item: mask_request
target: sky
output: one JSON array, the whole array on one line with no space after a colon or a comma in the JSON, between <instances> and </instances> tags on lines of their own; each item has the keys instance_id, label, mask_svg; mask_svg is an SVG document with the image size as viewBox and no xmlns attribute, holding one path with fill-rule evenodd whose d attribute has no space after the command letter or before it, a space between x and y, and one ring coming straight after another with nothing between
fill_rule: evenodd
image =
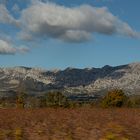
<instances>
[{"instance_id":1,"label":"sky","mask_svg":"<svg viewBox=\"0 0 140 140\"><path fill-rule=\"evenodd\" d=\"M87 67L102 67L105 65L109 65L113 66L126 64L134 62L140 62L140 20L139 16L140 10L139 8L140 4L140 0L0 0L0 67L26 66L27 67L41 67L47 69L64 69L68 67L84 68Z\"/></svg>"}]
</instances>

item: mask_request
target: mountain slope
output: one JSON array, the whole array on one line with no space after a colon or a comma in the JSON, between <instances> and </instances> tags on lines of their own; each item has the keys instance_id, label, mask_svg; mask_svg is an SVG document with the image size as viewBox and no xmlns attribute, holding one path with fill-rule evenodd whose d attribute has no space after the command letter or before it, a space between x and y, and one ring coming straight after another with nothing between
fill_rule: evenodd
<instances>
[{"instance_id":1,"label":"mountain slope","mask_svg":"<svg viewBox=\"0 0 140 140\"><path fill-rule=\"evenodd\" d=\"M119 88L123 89L129 94L140 94L140 63L133 63L131 64L114 67L108 66L109 65L102 67L104 68L90 68L80 69L72 68L68 68L62 71L63 70L57 70L49 71L36 68L19 67L7 68L0 68L0 96L9 96L14 94L19 87L24 87L28 92L28 94L34 94L38 95L47 91L56 89L63 90L67 95L74 94L84 93L85 94L93 94L98 93L102 94L102 91L115 88Z\"/></svg>"}]
</instances>

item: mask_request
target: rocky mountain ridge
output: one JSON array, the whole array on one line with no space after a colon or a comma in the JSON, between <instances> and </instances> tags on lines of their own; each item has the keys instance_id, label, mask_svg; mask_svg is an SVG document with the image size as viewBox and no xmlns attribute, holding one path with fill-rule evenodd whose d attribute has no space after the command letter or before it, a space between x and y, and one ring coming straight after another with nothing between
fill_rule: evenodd
<instances>
[{"instance_id":1,"label":"rocky mountain ridge","mask_svg":"<svg viewBox=\"0 0 140 140\"><path fill-rule=\"evenodd\" d=\"M72 68L68 68L64 70L45 70L38 68L17 67L9 68L0 68L0 96L8 96L13 95L20 86L24 87L28 92L29 94L33 94L37 95L41 94L50 90L62 90L66 95L81 94L98 94L102 95L104 90L105 91L110 89L119 88L120 88L126 91L126 93L131 95L134 94L140 94L140 63L134 63L130 64L113 67L107 65L101 68L90 68L80 69Z\"/></svg>"}]
</instances>

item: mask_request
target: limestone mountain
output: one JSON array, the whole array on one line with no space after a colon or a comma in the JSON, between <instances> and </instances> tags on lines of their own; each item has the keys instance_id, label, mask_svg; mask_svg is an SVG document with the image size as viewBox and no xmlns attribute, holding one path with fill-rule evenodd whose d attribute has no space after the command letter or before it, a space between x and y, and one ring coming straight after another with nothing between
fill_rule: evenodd
<instances>
[{"instance_id":1,"label":"limestone mountain","mask_svg":"<svg viewBox=\"0 0 140 140\"><path fill-rule=\"evenodd\" d=\"M66 95L85 94L89 94L93 95L96 94L101 95L105 92L104 91L116 88L120 88L126 91L126 93L131 95L134 94L139 94L140 96L140 63L134 63L130 64L113 67L109 66L108 65L101 68L88 68L82 69L72 68L68 68L64 70L45 70L38 68L17 67L9 68L0 68L0 95L1 97L6 96L13 96L19 87L24 87L25 90L28 91L28 94L39 95L50 90L62 90Z\"/></svg>"}]
</instances>

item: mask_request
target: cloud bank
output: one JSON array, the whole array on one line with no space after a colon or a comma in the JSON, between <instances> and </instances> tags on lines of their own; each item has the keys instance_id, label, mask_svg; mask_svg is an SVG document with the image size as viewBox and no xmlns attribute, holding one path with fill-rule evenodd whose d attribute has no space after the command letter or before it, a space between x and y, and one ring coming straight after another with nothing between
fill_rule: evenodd
<instances>
[{"instance_id":1,"label":"cloud bank","mask_svg":"<svg viewBox=\"0 0 140 140\"><path fill-rule=\"evenodd\" d=\"M4 4L0 4L0 24L9 25L17 27L17 31L15 31L17 35L17 39L20 39L28 41L37 40L47 39L48 38L60 40L66 42L75 43L79 43L83 42L88 41L92 38L95 33L109 35L120 35L132 38L138 38L139 34L134 30L128 24L112 14L106 7L99 8L88 5L83 5L71 7L68 7L48 2L42 2L38 0L30 0L32 1L27 7L22 10L15 4L11 10L14 12L20 12L19 16L16 20L12 15L12 13L10 13ZM9 54L24 53L30 50L25 47L17 47L10 43L8 43L7 39L3 39L3 35L0 34L0 54Z\"/></svg>"},{"instance_id":2,"label":"cloud bank","mask_svg":"<svg viewBox=\"0 0 140 140\"><path fill-rule=\"evenodd\" d=\"M45 37L58 39L69 42L81 42L85 41L90 40L90 39L94 33L104 34L108 35L117 34L125 36L134 38L137 37L137 33L126 23L122 21L117 17L112 14L106 7L99 8L93 7L89 5L83 5L75 7L66 7L54 4L55 3L45 3L41 2L37 1L39 2L34 2L31 6L26 9L23 10L22 13L20 20L22 30L20 33L21 38L26 40L30 40L36 38L43 38Z\"/></svg>"},{"instance_id":3,"label":"cloud bank","mask_svg":"<svg viewBox=\"0 0 140 140\"><path fill-rule=\"evenodd\" d=\"M3 55L13 55L17 53L24 53L29 51L29 49L25 47L13 47L12 44L9 43L5 41L0 39L0 54Z\"/></svg>"}]
</instances>

